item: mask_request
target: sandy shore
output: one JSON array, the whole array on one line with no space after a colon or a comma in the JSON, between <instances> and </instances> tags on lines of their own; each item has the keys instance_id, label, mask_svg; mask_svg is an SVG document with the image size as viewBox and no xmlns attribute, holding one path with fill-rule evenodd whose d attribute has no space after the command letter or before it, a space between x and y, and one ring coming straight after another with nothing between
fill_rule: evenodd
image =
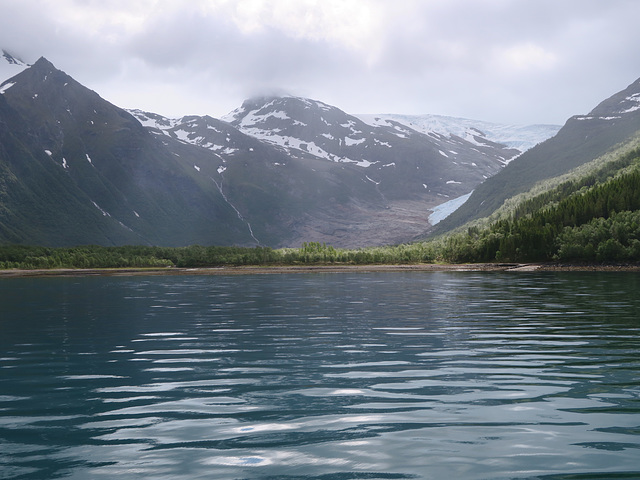
<instances>
[{"instance_id":1,"label":"sandy shore","mask_svg":"<svg viewBox=\"0 0 640 480\"><path fill-rule=\"evenodd\" d=\"M377 272L428 271L446 271L467 272L490 271L501 272L564 271L640 271L640 265L578 265L544 264L484 263L482 264L423 264L401 265L329 265L297 266L242 266L234 267L230 266L210 268L128 268L84 269L70 269L0 270L0 278L13 277L115 276L150 275L222 275L255 274L310 273Z\"/></svg>"}]
</instances>

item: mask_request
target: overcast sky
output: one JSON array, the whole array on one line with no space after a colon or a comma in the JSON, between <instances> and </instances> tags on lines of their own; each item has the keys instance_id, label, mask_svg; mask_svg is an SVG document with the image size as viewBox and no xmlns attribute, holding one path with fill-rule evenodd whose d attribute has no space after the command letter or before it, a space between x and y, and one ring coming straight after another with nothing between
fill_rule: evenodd
<instances>
[{"instance_id":1,"label":"overcast sky","mask_svg":"<svg viewBox=\"0 0 640 480\"><path fill-rule=\"evenodd\" d=\"M0 47L30 63L43 56L112 103L125 108L139 108L174 117L190 114L221 116L238 107L245 98L261 94L284 93L321 100L351 113L440 114L506 123L563 123L570 115L587 113L600 101L640 78L640 0L1 0L0 5Z\"/></svg>"}]
</instances>

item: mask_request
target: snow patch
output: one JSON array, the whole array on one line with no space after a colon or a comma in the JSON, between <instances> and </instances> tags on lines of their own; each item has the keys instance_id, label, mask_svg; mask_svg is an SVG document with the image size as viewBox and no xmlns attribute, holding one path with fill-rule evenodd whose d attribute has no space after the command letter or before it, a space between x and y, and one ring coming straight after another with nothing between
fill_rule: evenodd
<instances>
[{"instance_id":1,"label":"snow patch","mask_svg":"<svg viewBox=\"0 0 640 480\"><path fill-rule=\"evenodd\" d=\"M233 154L239 151L240 150L236 148L226 147L220 151L220 154L229 155Z\"/></svg>"},{"instance_id":2,"label":"snow patch","mask_svg":"<svg viewBox=\"0 0 640 480\"><path fill-rule=\"evenodd\" d=\"M174 130L174 133L178 139L184 142L190 143L189 137L187 136L191 133L185 130L180 129L178 130Z\"/></svg>"},{"instance_id":3,"label":"snow patch","mask_svg":"<svg viewBox=\"0 0 640 480\"><path fill-rule=\"evenodd\" d=\"M217 170L218 173L221 174L225 171L226 171L227 167L225 166L219 166Z\"/></svg>"},{"instance_id":4,"label":"snow patch","mask_svg":"<svg viewBox=\"0 0 640 480\"><path fill-rule=\"evenodd\" d=\"M342 124L338 124L341 126L345 128L351 128L357 124L354 121L350 120L346 122L348 123Z\"/></svg>"},{"instance_id":5,"label":"snow patch","mask_svg":"<svg viewBox=\"0 0 640 480\"><path fill-rule=\"evenodd\" d=\"M381 141L377 139L374 138L374 142L377 144L391 148L393 146L387 142Z\"/></svg>"},{"instance_id":6,"label":"snow patch","mask_svg":"<svg viewBox=\"0 0 640 480\"><path fill-rule=\"evenodd\" d=\"M7 90L16 84L15 82L10 82L0 86L0 94L4 94Z\"/></svg>"},{"instance_id":7,"label":"snow patch","mask_svg":"<svg viewBox=\"0 0 640 480\"><path fill-rule=\"evenodd\" d=\"M264 117L265 119L270 118L284 119L285 120L290 119L286 112L282 111L275 111Z\"/></svg>"},{"instance_id":8,"label":"snow patch","mask_svg":"<svg viewBox=\"0 0 640 480\"><path fill-rule=\"evenodd\" d=\"M362 160L355 162L357 166L367 168L376 163L378 162L372 162L362 159Z\"/></svg>"},{"instance_id":9,"label":"snow patch","mask_svg":"<svg viewBox=\"0 0 640 480\"><path fill-rule=\"evenodd\" d=\"M100 207L96 202L92 201L93 205L98 209L100 210L104 217L105 216L111 217L111 215Z\"/></svg>"},{"instance_id":10,"label":"snow patch","mask_svg":"<svg viewBox=\"0 0 640 480\"><path fill-rule=\"evenodd\" d=\"M441 204L435 207L432 212L429 216L428 220L431 225L435 225L450 215L461 206L466 202L473 192L469 193Z\"/></svg>"},{"instance_id":11,"label":"snow patch","mask_svg":"<svg viewBox=\"0 0 640 480\"><path fill-rule=\"evenodd\" d=\"M200 171L200 167L196 165L194 165L194 167L199 173Z\"/></svg>"},{"instance_id":12,"label":"snow patch","mask_svg":"<svg viewBox=\"0 0 640 480\"><path fill-rule=\"evenodd\" d=\"M85 154L86 156L87 161L91 164L92 164L92 161L89 155L87 154Z\"/></svg>"},{"instance_id":13,"label":"snow patch","mask_svg":"<svg viewBox=\"0 0 640 480\"><path fill-rule=\"evenodd\" d=\"M626 109L621 111L620 113L629 113L635 111L640 110L640 93L636 93L626 98L625 100L631 102L635 102L636 104Z\"/></svg>"},{"instance_id":14,"label":"snow patch","mask_svg":"<svg viewBox=\"0 0 640 480\"><path fill-rule=\"evenodd\" d=\"M356 139L352 139L348 137L345 137L344 141L346 146L352 146L359 145L365 142L366 140L366 138Z\"/></svg>"},{"instance_id":15,"label":"snow patch","mask_svg":"<svg viewBox=\"0 0 640 480\"><path fill-rule=\"evenodd\" d=\"M379 181L377 182L370 178L369 176L365 175L365 178L376 185L378 185L382 182Z\"/></svg>"}]
</instances>

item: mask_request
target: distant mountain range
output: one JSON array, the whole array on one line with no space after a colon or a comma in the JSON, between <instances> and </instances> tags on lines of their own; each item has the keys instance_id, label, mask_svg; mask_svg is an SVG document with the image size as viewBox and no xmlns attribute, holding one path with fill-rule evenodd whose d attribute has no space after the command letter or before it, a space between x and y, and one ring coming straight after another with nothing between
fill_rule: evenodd
<instances>
[{"instance_id":1,"label":"distant mountain range","mask_svg":"<svg viewBox=\"0 0 640 480\"><path fill-rule=\"evenodd\" d=\"M96 244L148 244L174 246L194 244L298 246L305 241L321 241L341 248L399 243L425 236L431 229L430 216L438 210L431 223L442 218L447 202L473 194L461 209L439 223L437 230L445 231L485 211L459 216L474 205L477 210L502 189L494 182L508 172L526 176L517 181L527 184L556 174L580 160L565 160L556 150L577 141L574 158L595 154L630 133L626 119L635 112L634 89L585 117L573 117L554 139L548 140L560 127L541 125L517 127L440 116L352 115L316 100L288 96L251 99L222 119L199 115L170 120L155 113L119 109L42 58L29 67L5 52L0 60L22 71L0 83L0 242L53 245ZM479 202L473 198L487 189L493 193ZM620 118L604 120L615 113ZM533 165L523 171L518 165Z\"/></svg>"}]
</instances>

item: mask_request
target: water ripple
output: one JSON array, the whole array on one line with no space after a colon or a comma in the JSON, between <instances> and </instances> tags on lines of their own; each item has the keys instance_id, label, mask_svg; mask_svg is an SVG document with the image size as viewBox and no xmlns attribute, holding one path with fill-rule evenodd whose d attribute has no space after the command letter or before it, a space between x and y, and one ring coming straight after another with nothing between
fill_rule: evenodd
<instances>
[{"instance_id":1,"label":"water ripple","mask_svg":"<svg viewBox=\"0 0 640 480\"><path fill-rule=\"evenodd\" d=\"M0 297L3 307L0 367L0 477L10 479L91 478L233 478L332 479L415 478L498 479L640 478L637 456L640 445L640 358L638 279L633 275L414 273L387 274L292 275L141 278L25 279L3 281ZM38 303L24 302L34 288L40 293Z\"/></svg>"}]
</instances>

